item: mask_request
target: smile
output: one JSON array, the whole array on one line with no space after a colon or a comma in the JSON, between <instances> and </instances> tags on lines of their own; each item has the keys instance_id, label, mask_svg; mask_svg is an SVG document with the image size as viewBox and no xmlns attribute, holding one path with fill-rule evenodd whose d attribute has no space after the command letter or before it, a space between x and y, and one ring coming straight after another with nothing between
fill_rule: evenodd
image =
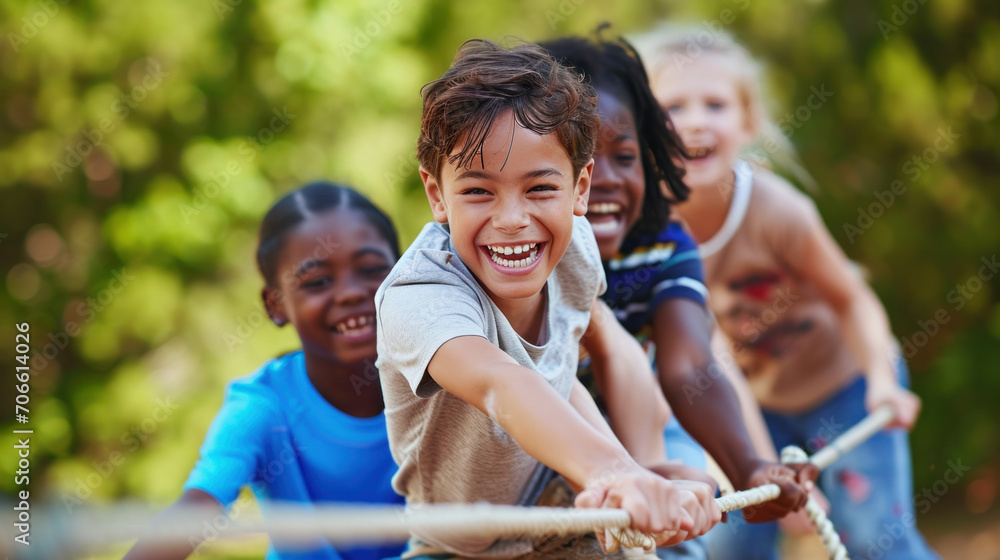
<instances>
[{"instance_id":1,"label":"smile","mask_svg":"<svg viewBox=\"0 0 1000 560\"><path fill-rule=\"evenodd\" d=\"M374 333L375 323L375 316L368 314L351 317L337 324L334 329L338 333L350 338L355 338L364 337Z\"/></svg>"},{"instance_id":2,"label":"smile","mask_svg":"<svg viewBox=\"0 0 1000 560\"><path fill-rule=\"evenodd\" d=\"M612 202L595 202L588 205L587 216L595 235L602 235L616 233L620 228L622 224L621 214L623 207L620 203Z\"/></svg>"},{"instance_id":3,"label":"smile","mask_svg":"<svg viewBox=\"0 0 1000 560\"><path fill-rule=\"evenodd\" d=\"M540 249L537 243L526 243L518 245L486 245L485 247L492 261L501 267L516 269L520 269L529 267L537 261Z\"/></svg>"},{"instance_id":4,"label":"smile","mask_svg":"<svg viewBox=\"0 0 1000 560\"><path fill-rule=\"evenodd\" d=\"M705 148L686 148L686 151L689 157L688 160L697 160L701 159L706 158L714 153L715 148L703 147Z\"/></svg>"}]
</instances>

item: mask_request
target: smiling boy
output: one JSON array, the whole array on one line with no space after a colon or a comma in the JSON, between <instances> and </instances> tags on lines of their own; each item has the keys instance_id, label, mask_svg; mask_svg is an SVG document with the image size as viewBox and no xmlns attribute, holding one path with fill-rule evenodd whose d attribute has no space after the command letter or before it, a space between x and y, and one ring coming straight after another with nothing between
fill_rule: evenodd
<instances>
[{"instance_id":1,"label":"smiling boy","mask_svg":"<svg viewBox=\"0 0 1000 560\"><path fill-rule=\"evenodd\" d=\"M616 321L596 322L590 313L605 285L600 256L586 213L598 119L593 91L533 44L504 49L486 41L469 41L459 51L450 71L424 88L424 110L418 147L421 176L435 221L425 227L376 294L378 355L392 453L400 468L392 483L410 504L455 503L535 504L546 465L583 490L575 500L580 507L622 507L631 514L634 529L656 535L661 545L700 535L720 519L708 484L668 481L641 467L620 444L575 376L579 342L588 328L605 333ZM529 539L459 538L442 534L416 534L407 556L516 558L538 549Z\"/></svg>"}]
</instances>

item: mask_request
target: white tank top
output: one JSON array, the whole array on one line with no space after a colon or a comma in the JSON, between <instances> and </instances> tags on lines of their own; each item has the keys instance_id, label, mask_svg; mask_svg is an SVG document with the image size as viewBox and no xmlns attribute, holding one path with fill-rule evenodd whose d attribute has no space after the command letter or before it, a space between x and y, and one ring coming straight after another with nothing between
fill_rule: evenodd
<instances>
[{"instance_id":1,"label":"white tank top","mask_svg":"<svg viewBox=\"0 0 1000 560\"><path fill-rule=\"evenodd\" d=\"M722 226L715 235L703 243L699 245L699 252L702 259L706 259L720 250L730 241L742 223L749 205L752 188L752 169L749 163L743 160L736 160L733 166L733 171L735 175L733 198L725 220Z\"/></svg>"}]
</instances>

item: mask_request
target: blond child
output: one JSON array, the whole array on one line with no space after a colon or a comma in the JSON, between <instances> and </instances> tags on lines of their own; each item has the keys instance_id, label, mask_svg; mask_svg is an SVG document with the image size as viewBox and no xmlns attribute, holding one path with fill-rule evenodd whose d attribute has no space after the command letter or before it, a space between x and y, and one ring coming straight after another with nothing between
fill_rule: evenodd
<instances>
[{"instance_id":1,"label":"blond child","mask_svg":"<svg viewBox=\"0 0 1000 560\"><path fill-rule=\"evenodd\" d=\"M919 412L920 400L906 389L907 373L901 360L896 359L887 317L875 294L858 275L826 229L812 201L766 167L746 161L747 154L789 155L789 143L765 117L759 67L746 50L723 33L677 29L656 33L642 42L653 90L684 145L685 182L692 194L677 209L700 246L711 310L761 409L775 448L794 443L812 452L837 435L829 426L850 426L884 403L894 407L896 428L881 432L823 472L817 482L831 503L830 516L853 558L936 558L915 528L907 435ZM710 534L712 558L775 558L776 523L750 525L738 523Z\"/></svg>"}]
</instances>

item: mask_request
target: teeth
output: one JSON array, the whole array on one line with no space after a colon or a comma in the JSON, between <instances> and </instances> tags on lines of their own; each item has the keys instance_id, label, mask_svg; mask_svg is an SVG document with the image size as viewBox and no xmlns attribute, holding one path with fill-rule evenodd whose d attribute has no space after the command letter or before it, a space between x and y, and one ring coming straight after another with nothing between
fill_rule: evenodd
<instances>
[{"instance_id":1,"label":"teeth","mask_svg":"<svg viewBox=\"0 0 1000 560\"><path fill-rule=\"evenodd\" d=\"M533 248L537 245L535 244L531 244L524 246L528 248L521 251L522 254L531 251L526 257L519 259L508 259L501 257L499 251L494 251L490 258L496 263L502 266L510 268L520 268L530 266L537 258L538 250Z\"/></svg>"},{"instance_id":2,"label":"teeth","mask_svg":"<svg viewBox=\"0 0 1000 560\"><path fill-rule=\"evenodd\" d=\"M370 329L372 327L364 328L374 324L374 316L368 315L364 316L352 317L336 325L335 329L342 334L347 334L351 335L358 334Z\"/></svg>"},{"instance_id":3,"label":"teeth","mask_svg":"<svg viewBox=\"0 0 1000 560\"><path fill-rule=\"evenodd\" d=\"M595 214L607 214L620 212L622 207L620 203L607 202L602 203L593 203L588 205L588 212Z\"/></svg>"},{"instance_id":4,"label":"teeth","mask_svg":"<svg viewBox=\"0 0 1000 560\"><path fill-rule=\"evenodd\" d=\"M529 243L517 246L495 246L487 245L487 248L493 253L500 255L508 255L525 253L536 247L537 243Z\"/></svg>"},{"instance_id":5,"label":"teeth","mask_svg":"<svg viewBox=\"0 0 1000 560\"><path fill-rule=\"evenodd\" d=\"M610 220L612 221L603 222L591 223L591 228L595 234L601 234L617 232L620 224L617 220Z\"/></svg>"},{"instance_id":6,"label":"teeth","mask_svg":"<svg viewBox=\"0 0 1000 560\"><path fill-rule=\"evenodd\" d=\"M691 157L695 158L699 157L703 157L707 155L712 151L711 148L689 148L687 151Z\"/></svg>"}]
</instances>

